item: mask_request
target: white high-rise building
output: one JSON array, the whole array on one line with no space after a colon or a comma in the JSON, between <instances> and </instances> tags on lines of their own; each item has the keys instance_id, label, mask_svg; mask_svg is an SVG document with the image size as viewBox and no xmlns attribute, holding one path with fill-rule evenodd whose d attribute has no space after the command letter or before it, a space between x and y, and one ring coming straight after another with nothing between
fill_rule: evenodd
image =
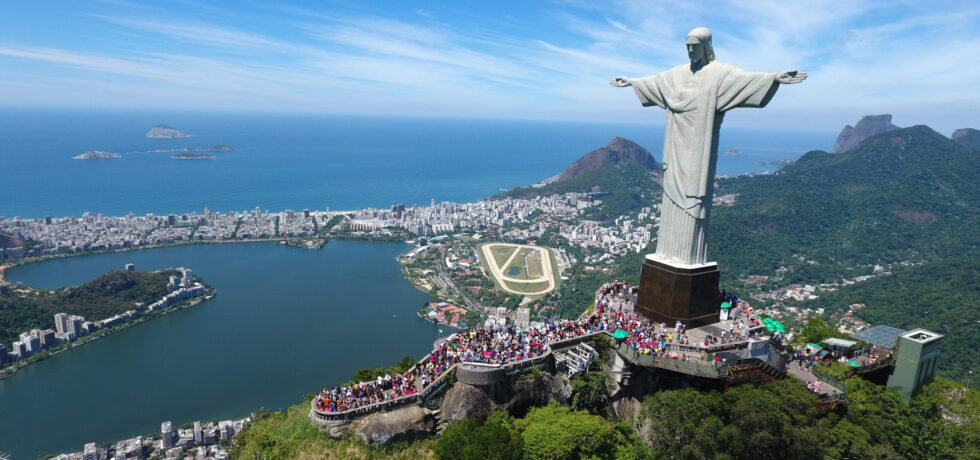
<instances>
[{"instance_id":1,"label":"white high-rise building","mask_svg":"<svg viewBox=\"0 0 980 460\"><path fill-rule=\"evenodd\" d=\"M40 338L36 335L30 332L25 332L20 334L20 341L23 343L28 354L33 354L39 352L41 349L41 345Z\"/></svg>"},{"instance_id":2,"label":"white high-rise building","mask_svg":"<svg viewBox=\"0 0 980 460\"><path fill-rule=\"evenodd\" d=\"M174 447L174 433L171 421L166 421L161 424L161 449L168 449Z\"/></svg>"},{"instance_id":3,"label":"white high-rise building","mask_svg":"<svg viewBox=\"0 0 980 460\"><path fill-rule=\"evenodd\" d=\"M99 460L98 450L95 443L88 443L84 445L83 456L83 460Z\"/></svg>"},{"instance_id":4,"label":"white high-rise building","mask_svg":"<svg viewBox=\"0 0 980 460\"><path fill-rule=\"evenodd\" d=\"M195 421L193 430L194 436L194 441L197 443L203 443L204 437L202 427L200 421Z\"/></svg>"},{"instance_id":5,"label":"white high-rise building","mask_svg":"<svg viewBox=\"0 0 980 460\"><path fill-rule=\"evenodd\" d=\"M65 313L59 313L54 315L54 318L56 327L56 331L62 334L68 332L68 315Z\"/></svg>"},{"instance_id":6,"label":"white high-rise building","mask_svg":"<svg viewBox=\"0 0 980 460\"><path fill-rule=\"evenodd\" d=\"M74 315L68 315L68 331L74 334L76 338L84 335L83 325L86 319L82 316Z\"/></svg>"}]
</instances>

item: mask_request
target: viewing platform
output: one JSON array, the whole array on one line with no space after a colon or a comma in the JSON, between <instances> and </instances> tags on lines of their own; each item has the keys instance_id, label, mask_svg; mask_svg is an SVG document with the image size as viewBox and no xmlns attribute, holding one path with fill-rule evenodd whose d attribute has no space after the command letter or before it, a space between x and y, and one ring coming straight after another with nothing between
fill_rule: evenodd
<instances>
[{"instance_id":1,"label":"viewing platform","mask_svg":"<svg viewBox=\"0 0 980 460\"><path fill-rule=\"evenodd\" d=\"M754 368L769 367L772 378L782 378L781 371L766 361L769 350L769 338L764 336L715 344L703 345L707 336L719 336L721 331L731 326L731 322L720 322L687 331L685 343L673 342L661 344L664 348L661 354L640 352L628 345L626 340L617 340L611 329L589 330L569 337L543 344L543 352L537 356L501 364L475 361L465 361L454 363L425 386L416 380L418 391L405 395L342 411L327 411L319 409L316 397L311 402L310 418L318 425L349 421L375 412L392 410L408 404L424 404L427 400L445 390L448 385L448 376L456 371L458 381L476 385L485 385L490 379L515 374L537 365L552 365L554 361L554 352L574 347L581 343L591 341L601 334L607 336L612 348L621 358L633 365L660 369L703 378L715 379L740 380L743 374L737 371L747 366ZM428 356L407 371L403 375L415 375L417 367L426 365ZM764 326L755 326L746 331L749 337L756 332L764 332ZM727 355L716 363L713 359L715 355L724 351ZM433 345L440 348L446 339L440 339ZM752 355L753 350L765 350L762 354Z\"/></svg>"}]
</instances>

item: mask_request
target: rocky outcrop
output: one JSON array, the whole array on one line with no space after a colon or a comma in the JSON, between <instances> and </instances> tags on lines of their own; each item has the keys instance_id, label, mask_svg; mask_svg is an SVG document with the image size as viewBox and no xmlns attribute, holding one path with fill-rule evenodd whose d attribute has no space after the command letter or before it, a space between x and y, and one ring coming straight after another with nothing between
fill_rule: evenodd
<instances>
[{"instance_id":1,"label":"rocky outcrop","mask_svg":"<svg viewBox=\"0 0 980 460\"><path fill-rule=\"evenodd\" d=\"M561 182L569 180L583 174L601 169L606 166L618 164L630 160L634 160L656 174L662 174L662 170L651 153L641 146L629 140L619 137L614 137L607 146L588 153L570 165L560 174L554 178L552 182Z\"/></svg>"},{"instance_id":2,"label":"rocky outcrop","mask_svg":"<svg viewBox=\"0 0 980 460\"><path fill-rule=\"evenodd\" d=\"M440 408L442 416L448 423L465 419L486 420L499 406L486 393L475 387L458 381L447 393Z\"/></svg>"},{"instance_id":3,"label":"rocky outcrop","mask_svg":"<svg viewBox=\"0 0 980 460\"><path fill-rule=\"evenodd\" d=\"M379 446L388 445L395 442L417 440L433 434L436 428L436 418L432 413L425 409L415 405L410 405L405 407L388 412L376 413L355 421L351 425L350 430L368 444Z\"/></svg>"},{"instance_id":4,"label":"rocky outcrop","mask_svg":"<svg viewBox=\"0 0 980 460\"><path fill-rule=\"evenodd\" d=\"M149 131L145 136L149 138L168 139L184 138L193 137L193 135L185 133L177 129L164 125L157 125Z\"/></svg>"},{"instance_id":5,"label":"rocky outcrop","mask_svg":"<svg viewBox=\"0 0 980 460\"><path fill-rule=\"evenodd\" d=\"M92 151L87 151L79 155L71 157L74 159L83 160L96 160L117 159L122 157L122 155L117 154L99 150L90 150Z\"/></svg>"},{"instance_id":6,"label":"rocky outcrop","mask_svg":"<svg viewBox=\"0 0 980 460\"><path fill-rule=\"evenodd\" d=\"M950 139L959 144L970 149L980 149L980 130L969 128L964 128L962 129L958 129L954 131Z\"/></svg>"},{"instance_id":7,"label":"rocky outcrop","mask_svg":"<svg viewBox=\"0 0 980 460\"><path fill-rule=\"evenodd\" d=\"M863 117L854 127L847 125L840 133L835 143L832 153L842 153L850 150L856 147L864 140L870 137L883 133L899 129L901 129L891 123L892 118L892 114L882 114L880 115L868 115Z\"/></svg>"},{"instance_id":8,"label":"rocky outcrop","mask_svg":"<svg viewBox=\"0 0 980 460\"><path fill-rule=\"evenodd\" d=\"M552 398L566 404L570 400L572 392L571 382L562 374L554 375L546 372L532 378L519 379L511 383L503 392L496 386L490 395L486 389L460 382L456 383L447 393L440 408L443 416L448 423L464 419L484 420L497 410L505 410L516 416L523 416L532 407L546 406Z\"/></svg>"}]
</instances>

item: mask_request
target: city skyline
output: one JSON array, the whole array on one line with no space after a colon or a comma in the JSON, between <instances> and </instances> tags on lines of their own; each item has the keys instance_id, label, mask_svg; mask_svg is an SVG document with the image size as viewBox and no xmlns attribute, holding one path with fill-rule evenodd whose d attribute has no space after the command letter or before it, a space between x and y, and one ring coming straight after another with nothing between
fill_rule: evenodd
<instances>
[{"instance_id":1,"label":"city skyline","mask_svg":"<svg viewBox=\"0 0 980 460\"><path fill-rule=\"evenodd\" d=\"M868 113L893 113L897 125L928 124L947 135L955 128L980 126L980 116L970 109L980 102L980 93L966 91L980 66L973 58L980 50L980 41L972 33L980 23L980 10L965 2L947 2L941 11L915 2L722 3L710 9L681 2L618 2L600 9L581 2L478 4L425 3L368 5L333 2L311 9L306 6L178 2L165 5L106 0L81 3L16 4L1 18L0 63L6 70L0 88L1 107L272 112L316 112L373 115L609 121L660 121L661 117L642 113L628 94L610 90L605 83L615 75L643 76L684 63L683 35L694 26L712 27L719 60L757 71L804 70L811 75L804 91L788 87L768 111L745 111L725 121L732 126L833 130Z\"/></svg>"}]
</instances>

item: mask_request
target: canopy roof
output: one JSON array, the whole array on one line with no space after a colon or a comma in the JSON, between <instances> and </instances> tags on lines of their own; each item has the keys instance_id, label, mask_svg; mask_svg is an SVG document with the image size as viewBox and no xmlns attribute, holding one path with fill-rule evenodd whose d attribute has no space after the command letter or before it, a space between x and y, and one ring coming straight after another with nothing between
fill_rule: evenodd
<instances>
[{"instance_id":1,"label":"canopy roof","mask_svg":"<svg viewBox=\"0 0 980 460\"><path fill-rule=\"evenodd\" d=\"M620 329L619 329L615 331L614 331L613 335L614 339L617 339L622 340L627 338L628 336L628 332L624 330Z\"/></svg>"},{"instance_id":2,"label":"canopy roof","mask_svg":"<svg viewBox=\"0 0 980 460\"><path fill-rule=\"evenodd\" d=\"M907 331L892 327L883 325L879 325L863 331L852 334L853 337L871 344L887 348L895 348L897 337L907 332Z\"/></svg>"},{"instance_id":3,"label":"canopy roof","mask_svg":"<svg viewBox=\"0 0 980 460\"><path fill-rule=\"evenodd\" d=\"M838 338L826 338L820 342L830 346L834 346L848 348L853 346L857 344L857 342Z\"/></svg>"}]
</instances>

